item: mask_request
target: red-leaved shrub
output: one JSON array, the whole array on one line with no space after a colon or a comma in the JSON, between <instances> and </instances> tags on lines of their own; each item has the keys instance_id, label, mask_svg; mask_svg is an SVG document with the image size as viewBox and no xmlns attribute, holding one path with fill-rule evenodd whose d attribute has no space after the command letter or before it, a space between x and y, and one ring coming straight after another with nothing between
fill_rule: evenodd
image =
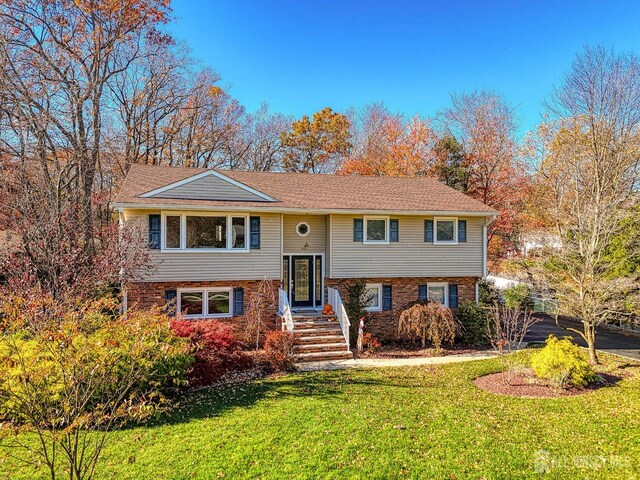
<instances>
[{"instance_id":1,"label":"red-leaved shrub","mask_svg":"<svg viewBox=\"0 0 640 480\"><path fill-rule=\"evenodd\" d=\"M293 333L276 330L267 333L264 348L267 361L274 371L289 371L293 370L294 364L293 354L294 338Z\"/></svg>"},{"instance_id":2,"label":"red-leaved shrub","mask_svg":"<svg viewBox=\"0 0 640 480\"><path fill-rule=\"evenodd\" d=\"M227 372L233 370L242 370L251 366L251 360L243 350L243 343L234 336L232 326L215 320L200 320L196 321L184 320L173 320L170 327L176 336L189 338L195 360L190 377L191 385L208 385L214 383Z\"/></svg>"}]
</instances>

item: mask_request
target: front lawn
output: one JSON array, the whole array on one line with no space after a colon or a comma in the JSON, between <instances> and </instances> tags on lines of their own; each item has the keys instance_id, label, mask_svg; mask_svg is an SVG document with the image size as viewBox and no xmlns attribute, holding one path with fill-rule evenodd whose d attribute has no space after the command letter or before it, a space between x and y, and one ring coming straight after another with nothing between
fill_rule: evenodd
<instances>
[{"instance_id":1,"label":"front lawn","mask_svg":"<svg viewBox=\"0 0 640 480\"><path fill-rule=\"evenodd\" d=\"M624 369L630 375L616 385L579 396L554 399L523 399L498 396L475 388L471 379L500 369L498 359L440 366L292 374L222 391L193 394L185 406L159 424L114 432L97 471L97 478L115 479L274 478L540 478L533 468L540 449L560 458L563 466L552 468L546 478L633 478L640 475L640 366L630 365ZM0 448L0 478L34 479L34 471L17 467ZM615 468L605 466L610 461L618 462Z\"/></svg>"}]
</instances>

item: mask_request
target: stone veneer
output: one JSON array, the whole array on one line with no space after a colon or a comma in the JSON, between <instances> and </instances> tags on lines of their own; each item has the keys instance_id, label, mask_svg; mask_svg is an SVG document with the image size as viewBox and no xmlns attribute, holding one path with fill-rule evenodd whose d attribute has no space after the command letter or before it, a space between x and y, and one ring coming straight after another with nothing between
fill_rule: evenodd
<instances>
[{"instance_id":1,"label":"stone veneer","mask_svg":"<svg viewBox=\"0 0 640 480\"><path fill-rule=\"evenodd\" d=\"M325 287L337 288L344 303L348 301L347 287L359 281L392 286L392 310L369 313L369 322L365 326L365 332L369 332L381 339L386 341L398 339L397 326L398 315L404 306L418 300L419 285L436 282L442 282L458 284L458 300L459 304L465 301L475 301L475 285L479 278L475 277L430 277L408 278L382 278L375 278L325 279ZM353 323L355 319L349 319Z\"/></svg>"}]
</instances>

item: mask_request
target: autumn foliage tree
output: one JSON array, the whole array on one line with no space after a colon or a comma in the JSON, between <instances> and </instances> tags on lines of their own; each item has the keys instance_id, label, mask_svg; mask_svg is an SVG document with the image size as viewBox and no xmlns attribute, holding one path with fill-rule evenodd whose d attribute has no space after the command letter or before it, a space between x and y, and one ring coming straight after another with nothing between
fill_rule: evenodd
<instances>
[{"instance_id":1,"label":"autumn foliage tree","mask_svg":"<svg viewBox=\"0 0 640 480\"><path fill-rule=\"evenodd\" d=\"M501 212L496 221L491 225L488 232L489 252L494 258L510 252L518 251L520 235L526 225L527 217L522 214L531 183L527 167L519 155L519 145L515 138L516 128L513 109L499 96L490 92L482 91L469 94L452 95L452 105L441 114L441 119L447 131L462 144L465 157L465 174L468 174L466 193Z\"/></svg>"},{"instance_id":2,"label":"autumn foliage tree","mask_svg":"<svg viewBox=\"0 0 640 480\"><path fill-rule=\"evenodd\" d=\"M596 330L599 325L612 319L629 317L629 306L639 296L638 277L633 268L628 268L628 258L638 258L637 227L635 235L628 235L628 225L634 221L639 202L637 189L640 171L640 60L632 54L617 55L601 47L587 47L575 60L562 85L556 89L549 103L550 122L540 128L543 148L538 171L538 204L549 230L560 245L548 247L541 275L557 293L561 312L582 319L582 329L571 329L583 337L588 345L591 362L597 362L596 345ZM623 251L623 255L614 255L613 251Z\"/></svg>"},{"instance_id":3,"label":"autumn foliage tree","mask_svg":"<svg viewBox=\"0 0 640 480\"><path fill-rule=\"evenodd\" d=\"M351 147L350 138L350 123L345 115L333 111L328 107L313 114L311 119L306 115L292 123L290 129L281 134L281 142L285 149L283 161L283 166L286 171L320 173L334 170L336 161L348 152Z\"/></svg>"},{"instance_id":4,"label":"autumn foliage tree","mask_svg":"<svg viewBox=\"0 0 640 480\"><path fill-rule=\"evenodd\" d=\"M399 114L392 114L383 104L373 104L365 108L357 117L355 146L351 154L344 158L338 170L338 174L349 174L387 176L416 176L428 174L433 155L433 146L436 139L436 135L428 121L417 116L407 121Z\"/></svg>"}]
</instances>

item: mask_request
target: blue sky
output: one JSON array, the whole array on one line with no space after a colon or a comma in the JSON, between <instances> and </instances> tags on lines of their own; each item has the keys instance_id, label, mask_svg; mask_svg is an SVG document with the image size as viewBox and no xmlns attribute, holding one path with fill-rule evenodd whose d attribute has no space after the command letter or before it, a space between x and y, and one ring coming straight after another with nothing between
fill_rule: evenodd
<instances>
[{"instance_id":1,"label":"blue sky","mask_svg":"<svg viewBox=\"0 0 640 480\"><path fill-rule=\"evenodd\" d=\"M576 53L586 44L600 43L619 51L640 51L640 2L636 1L473 1L397 1L215 0L173 0L174 18L168 28L175 38L189 44L195 57L218 72L233 96L251 111L266 101L273 110L298 116L329 106L339 111L383 100L393 111L430 116L449 104L450 93L489 89L504 96L517 110L522 132L538 124L542 109L541 102L561 80Z\"/></svg>"}]
</instances>

